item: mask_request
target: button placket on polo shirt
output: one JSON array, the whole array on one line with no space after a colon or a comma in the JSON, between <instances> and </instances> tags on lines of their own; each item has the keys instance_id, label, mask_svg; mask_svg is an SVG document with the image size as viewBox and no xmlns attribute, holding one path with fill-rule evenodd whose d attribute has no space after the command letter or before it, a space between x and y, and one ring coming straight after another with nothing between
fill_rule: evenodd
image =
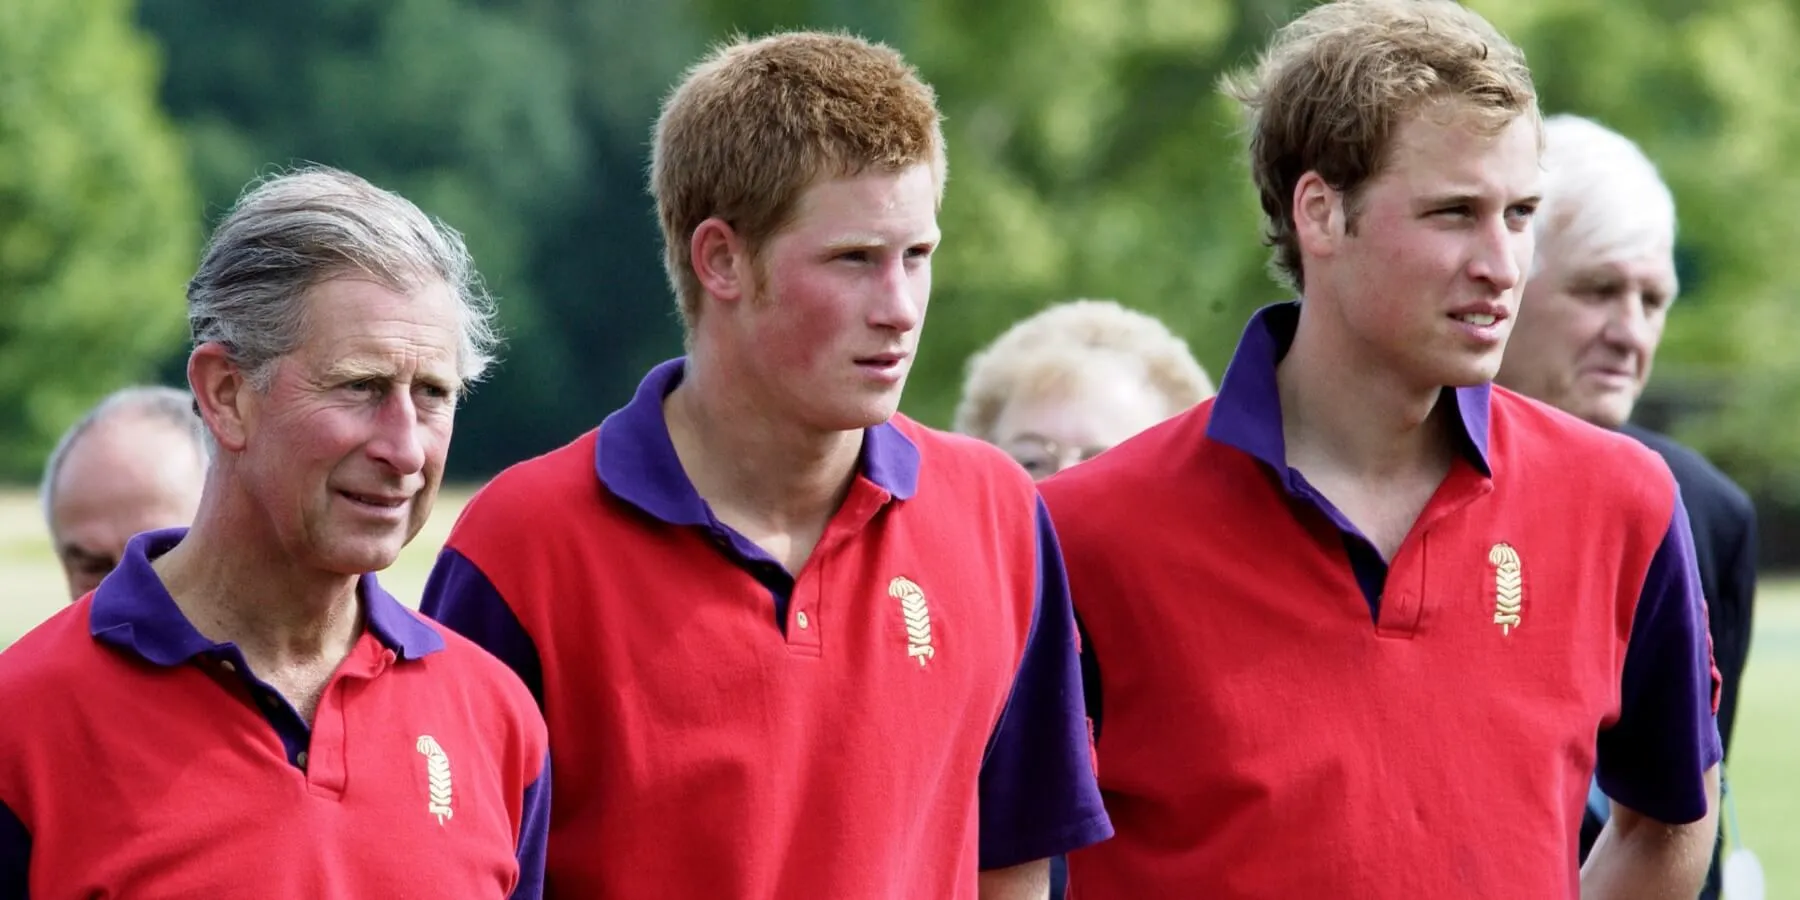
<instances>
[{"instance_id":1,"label":"button placket on polo shirt","mask_svg":"<svg viewBox=\"0 0 1800 900\"><path fill-rule=\"evenodd\" d=\"M1394 556L1387 571L1376 623L1377 634L1383 638L1409 639L1417 635L1425 606L1425 550L1430 536L1425 533L1409 535Z\"/></svg>"},{"instance_id":2,"label":"button placket on polo shirt","mask_svg":"<svg viewBox=\"0 0 1800 900\"><path fill-rule=\"evenodd\" d=\"M236 648L229 645L215 645L214 649L195 656L190 662L213 678L238 702L245 702L255 709L262 721L275 733L287 763L303 771L309 761L306 753L310 729L283 696L271 686L257 678Z\"/></svg>"},{"instance_id":3,"label":"button placket on polo shirt","mask_svg":"<svg viewBox=\"0 0 1800 900\"><path fill-rule=\"evenodd\" d=\"M819 612L822 560L818 559L821 551L816 549L813 558L808 561L795 581L788 602L788 624L786 635L788 650L798 654L816 656L821 654L823 623Z\"/></svg>"},{"instance_id":4,"label":"button placket on polo shirt","mask_svg":"<svg viewBox=\"0 0 1800 900\"><path fill-rule=\"evenodd\" d=\"M1429 571L1434 563L1452 566L1453 560L1433 560L1432 531L1450 517L1467 513L1472 503L1492 492L1492 481L1464 460L1458 460L1420 514L1412 532L1398 550L1390 567L1378 622L1378 633L1388 637L1411 638L1423 630L1438 602L1429 588Z\"/></svg>"},{"instance_id":5,"label":"button placket on polo shirt","mask_svg":"<svg viewBox=\"0 0 1800 900\"><path fill-rule=\"evenodd\" d=\"M893 499L890 493L864 478L858 476L836 514L831 518L812 554L797 575L789 604L789 626L787 636L790 651L811 656L822 655L825 628L829 623L825 606L831 567L836 557L851 547L882 509Z\"/></svg>"},{"instance_id":6,"label":"button placket on polo shirt","mask_svg":"<svg viewBox=\"0 0 1800 900\"><path fill-rule=\"evenodd\" d=\"M788 650L796 655L813 656L822 655L824 622L821 610L823 595L824 572L829 563L829 557L841 542L835 539L833 525L829 525L806 562L795 575L788 597L786 630L785 635Z\"/></svg>"},{"instance_id":7,"label":"button placket on polo shirt","mask_svg":"<svg viewBox=\"0 0 1800 900\"><path fill-rule=\"evenodd\" d=\"M282 745L288 764L304 772L307 764L306 751L310 742L310 729L292 706L276 689L257 678L240 664L237 671L254 704L264 719L275 732Z\"/></svg>"},{"instance_id":8,"label":"button placket on polo shirt","mask_svg":"<svg viewBox=\"0 0 1800 900\"><path fill-rule=\"evenodd\" d=\"M368 691L376 689L378 680L397 663L397 654L380 643L373 634L365 634L359 640L357 647L340 667L321 694L311 730L306 775L309 792L325 799L340 800L348 782L346 749L353 715L352 707Z\"/></svg>"}]
</instances>

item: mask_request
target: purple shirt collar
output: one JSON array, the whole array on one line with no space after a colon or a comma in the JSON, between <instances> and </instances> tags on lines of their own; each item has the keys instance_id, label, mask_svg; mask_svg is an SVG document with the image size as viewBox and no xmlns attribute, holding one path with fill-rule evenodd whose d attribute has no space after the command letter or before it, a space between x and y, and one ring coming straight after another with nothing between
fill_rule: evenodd
<instances>
[{"instance_id":1,"label":"purple shirt collar","mask_svg":"<svg viewBox=\"0 0 1800 900\"><path fill-rule=\"evenodd\" d=\"M131 539L117 568L104 579L93 595L90 613L90 632L94 638L134 653L154 664L165 666L180 665L199 655L220 651L228 645L210 642L185 618L150 563L174 547L187 533L186 527L140 533ZM363 575L357 588L362 599L369 630L401 659L414 660L444 648L443 637L380 587L373 574Z\"/></svg>"},{"instance_id":2,"label":"purple shirt collar","mask_svg":"<svg viewBox=\"0 0 1800 900\"><path fill-rule=\"evenodd\" d=\"M630 402L603 420L596 446L596 472L609 491L663 521L674 525L709 526L715 520L682 467L671 440L663 412L663 399L679 384L684 371L684 358L675 358L657 365L643 379ZM896 499L909 499L916 491L920 456L915 445L891 423L885 422L866 429L861 459L862 475Z\"/></svg>"},{"instance_id":3,"label":"purple shirt collar","mask_svg":"<svg viewBox=\"0 0 1800 900\"><path fill-rule=\"evenodd\" d=\"M1208 438L1240 448L1283 474L1288 470L1275 369L1290 347L1299 321L1300 303L1291 301L1267 306L1254 313L1224 374L1207 428ZM1458 387L1444 395L1457 407L1462 447L1470 462L1484 475L1492 477L1488 456L1490 384Z\"/></svg>"}]
</instances>

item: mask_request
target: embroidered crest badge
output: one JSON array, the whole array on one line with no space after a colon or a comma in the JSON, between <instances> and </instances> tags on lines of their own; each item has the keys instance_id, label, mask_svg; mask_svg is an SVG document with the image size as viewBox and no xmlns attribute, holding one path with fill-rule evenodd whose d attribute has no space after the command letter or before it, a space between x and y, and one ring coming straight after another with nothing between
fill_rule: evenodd
<instances>
[{"instance_id":1,"label":"embroidered crest badge","mask_svg":"<svg viewBox=\"0 0 1800 900\"><path fill-rule=\"evenodd\" d=\"M450 764L446 752L431 735L421 735L416 741L416 751L425 757L428 794L428 814L436 816L441 826L453 816L452 801L452 785Z\"/></svg>"},{"instance_id":2,"label":"embroidered crest badge","mask_svg":"<svg viewBox=\"0 0 1800 900\"><path fill-rule=\"evenodd\" d=\"M1520 626L1522 609L1522 582L1520 557L1509 544L1502 542L1494 545L1489 552L1488 560L1495 570L1495 610L1493 622L1501 626L1503 635L1509 635L1511 629Z\"/></svg>"},{"instance_id":3,"label":"embroidered crest badge","mask_svg":"<svg viewBox=\"0 0 1800 900\"><path fill-rule=\"evenodd\" d=\"M909 656L916 658L922 668L926 666L928 660L935 656L935 649L932 643L930 615L923 589L906 577L894 577L889 584L888 593L899 601L907 634Z\"/></svg>"}]
</instances>

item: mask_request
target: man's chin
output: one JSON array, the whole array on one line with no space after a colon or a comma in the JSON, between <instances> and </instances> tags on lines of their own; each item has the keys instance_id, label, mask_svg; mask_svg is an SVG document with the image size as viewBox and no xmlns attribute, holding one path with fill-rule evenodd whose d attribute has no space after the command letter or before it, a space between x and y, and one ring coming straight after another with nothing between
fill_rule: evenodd
<instances>
[{"instance_id":1,"label":"man's chin","mask_svg":"<svg viewBox=\"0 0 1800 900\"><path fill-rule=\"evenodd\" d=\"M398 559L401 551L408 541L397 534L392 536L374 537L364 537L344 542L338 546L331 548L324 554L324 569L340 575L357 577L389 569Z\"/></svg>"},{"instance_id":2,"label":"man's chin","mask_svg":"<svg viewBox=\"0 0 1800 900\"><path fill-rule=\"evenodd\" d=\"M1613 407L1597 407L1589 414L1580 417L1592 424L1610 430L1616 430L1624 426L1630 419L1631 407L1627 406L1621 410Z\"/></svg>"},{"instance_id":3,"label":"man's chin","mask_svg":"<svg viewBox=\"0 0 1800 900\"><path fill-rule=\"evenodd\" d=\"M839 431L852 431L865 429L887 422L899 411L899 391L890 392L868 397L853 405L846 404L829 417L829 429Z\"/></svg>"}]
</instances>

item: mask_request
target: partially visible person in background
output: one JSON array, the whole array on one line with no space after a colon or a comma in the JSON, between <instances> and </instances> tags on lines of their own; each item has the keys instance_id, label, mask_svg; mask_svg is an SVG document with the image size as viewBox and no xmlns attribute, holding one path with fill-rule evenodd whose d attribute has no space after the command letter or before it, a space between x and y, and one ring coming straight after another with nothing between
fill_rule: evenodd
<instances>
[{"instance_id":1,"label":"partially visible person in background","mask_svg":"<svg viewBox=\"0 0 1800 900\"><path fill-rule=\"evenodd\" d=\"M159 386L133 386L108 395L65 432L49 457L41 481L40 498L51 541L67 581L71 603L93 589L118 563L130 538L141 532L190 524L199 502L209 455L201 422L188 391Z\"/></svg>"},{"instance_id":2,"label":"partially visible person in background","mask_svg":"<svg viewBox=\"0 0 1800 900\"><path fill-rule=\"evenodd\" d=\"M954 429L1001 447L1038 480L1093 456L1148 427L1197 404L1214 393L1213 383L1182 340L1155 318L1108 300L1081 299L1054 305L1014 324L990 345L970 357L961 399L954 416Z\"/></svg>"},{"instance_id":3,"label":"partially visible person in background","mask_svg":"<svg viewBox=\"0 0 1800 900\"><path fill-rule=\"evenodd\" d=\"M525 900L541 896L550 775L546 728L525 686L493 657L404 607L375 581L428 519L441 479L459 398L492 361L494 311L460 236L403 198L345 172L316 167L253 185L216 229L186 293L193 347L186 370L213 453L192 525L138 533L101 584L0 654L0 899L115 896L196 897L253 896L270 900L399 896Z\"/></svg>"},{"instance_id":4,"label":"partially visible person in background","mask_svg":"<svg viewBox=\"0 0 1800 900\"><path fill-rule=\"evenodd\" d=\"M1000 446L1035 479L1043 479L1100 453L1155 424L1190 408L1215 393L1212 381L1185 343L1157 319L1109 300L1078 299L1054 305L1013 324L993 342L970 357L960 401L954 417L954 430ZM1066 895L1066 858L1052 859L1050 897L1058 900Z\"/></svg>"},{"instance_id":5,"label":"partially visible person in background","mask_svg":"<svg viewBox=\"0 0 1800 900\"><path fill-rule=\"evenodd\" d=\"M1672 194L1651 162L1633 141L1589 119L1563 114L1545 121L1544 201L1535 220L1537 253L1497 381L1502 385L1551 404L1600 427L1624 431L1661 454L1671 468L1688 509L1702 588L1707 601L1714 660L1721 679L1718 725L1728 761L1736 702L1750 643L1756 576L1756 512L1746 493L1699 454L1664 435L1627 423L1648 379L1678 285L1674 259L1676 212ZM1606 803L1590 803L1582 833L1581 853L1584 860L1605 821ZM1720 886L1717 851L1702 898L1717 898Z\"/></svg>"}]
</instances>

